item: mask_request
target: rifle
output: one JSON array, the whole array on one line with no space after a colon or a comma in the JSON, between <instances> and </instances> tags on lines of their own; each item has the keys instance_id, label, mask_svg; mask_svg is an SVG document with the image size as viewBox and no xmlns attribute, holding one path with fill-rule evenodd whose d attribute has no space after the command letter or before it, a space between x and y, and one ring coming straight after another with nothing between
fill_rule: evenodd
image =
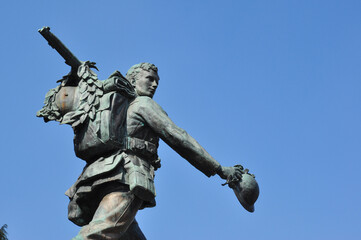
<instances>
[{"instance_id":1,"label":"rifle","mask_svg":"<svg viewBox=\"0 0 361 240\"><path fill-rule=\"evenodd\" d=\"M44 27L38 30L38 32L47 40L49 45L53 48L65 59L65 63L71 67L71 70L68 75L64 76L65 77L59 81L61 81L66 80L65 85L70 86L77 86L79 81L79 77L77 76L77 72L78 68L83 62L77 59L77 57L58 39L54 34L50 32L50 27ZM95 66L95 62L91 62L87 64L92 68L96 68L98 70Z\"/></svg>"}]
</instances>

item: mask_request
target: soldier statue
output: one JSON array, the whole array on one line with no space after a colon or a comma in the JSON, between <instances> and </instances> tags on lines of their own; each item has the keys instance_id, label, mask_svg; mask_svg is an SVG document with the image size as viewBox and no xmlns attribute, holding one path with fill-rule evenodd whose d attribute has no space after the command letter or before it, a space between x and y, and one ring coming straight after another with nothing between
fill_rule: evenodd
<instances>
[{"instance_id":1,"label":"soldier statue","mask_svg":"<svg viewBox=\"0 0 361 240\"><path fill-rule=\"evenodd\" d=\"M258 196L258 186L252 175L240 165L229 167L222 166L193 138L184 130L179 127L169 118L164 110L152 99L159 84L158 68L154 65L149 63L142 63L132 66L124 77L120 72L116 71L107 79L103 81L98 80L97 76L90 68L96 68L93 62L81 62L72 56L79 64L72 66L72 71L62 79L59 86L49 91L45 99L45 105L36 115L47 121L54 120L64 124L70 124L74 131L74 149L77 156L87 162L84 169L77 181L67 190L66 194L70 200L68 208L68 219L82 228L74 240L103 239L115 240L146 239L139 227L135 219L137 211L144 208L155 206L154 171L161 167L157 152L160 138L192 165L208 177L216 175L226 180L243 206L250 212L255 211L253 206ZM62 44L55 36L50 33L49 28L39 30L48 41L51 35L53 41L58 40L57 45Z\"/></svg>"}]
</instances>

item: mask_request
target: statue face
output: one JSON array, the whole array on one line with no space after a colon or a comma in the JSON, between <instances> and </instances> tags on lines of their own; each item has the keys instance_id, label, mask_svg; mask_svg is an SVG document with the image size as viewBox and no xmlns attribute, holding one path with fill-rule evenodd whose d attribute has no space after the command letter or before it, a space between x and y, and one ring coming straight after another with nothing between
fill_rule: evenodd
<instances>
[{"instance_id":1,"label":"statue face","mask_svg":"<svg viewBox=\"0 0 361 240\"><path fill-rule=\"evenodd\" d=\"M152 70L148 71L144 70L141 70L137 75L137 79L134 86L138 95L141 96L147 96L152 98L158 86L159 78L158 74Z\"/></svg>"}]
</instances>

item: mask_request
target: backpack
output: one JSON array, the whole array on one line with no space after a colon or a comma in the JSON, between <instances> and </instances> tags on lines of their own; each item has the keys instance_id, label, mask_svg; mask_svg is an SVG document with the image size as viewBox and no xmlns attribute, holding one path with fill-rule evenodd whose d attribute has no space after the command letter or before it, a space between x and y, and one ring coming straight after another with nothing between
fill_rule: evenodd
<instances>
[{"instance_id":1,"label":"backpack","mask_svg":"<svg viewBox=\"0 0 361 240\"><path fill-rule=\"evenodd\" d=\"M67 124L71 125L74 131L74 148L76 156L90 163L100 157L104 157L117 151L125 149L126 129L126 122L127 110L130 102L137 96L133 87L125 77L118 71L114 72L107 80L99 81L96 74L90 69L91 65L89 62L84 62L78 69L77 74L80 80L78 86L74 87L60 86L54 89L50 90L46 96L45 105L37 114L38 117L43 117L45 121L54 120L58 121L62 124ZM65 97L61 97L60 91L69 88L72 92L73 106L70 111L64 112Z\"/></svg>"}]
</instances>

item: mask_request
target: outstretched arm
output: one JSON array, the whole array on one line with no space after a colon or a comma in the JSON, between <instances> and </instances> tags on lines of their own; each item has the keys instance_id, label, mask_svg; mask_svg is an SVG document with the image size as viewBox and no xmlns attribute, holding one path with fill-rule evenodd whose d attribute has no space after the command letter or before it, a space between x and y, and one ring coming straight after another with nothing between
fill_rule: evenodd
<instances>
[{"instance_id":1,"label":"outstretched arm","mask_svg":"<svg viewBox=\"0 0 361 240\"><path fill-rule=\"evenodd\" d=\"M236 174L234 167L222 167L199 143L184 130L176 125L167 115L159 105L149 97L139 97L139 112L141 116L145 121L160 137L166 143L179 154L199 170L209 177L213 175L218 174L221 178L226 179L228 178L230 174Z\"/></svg>"}]
</instances>

